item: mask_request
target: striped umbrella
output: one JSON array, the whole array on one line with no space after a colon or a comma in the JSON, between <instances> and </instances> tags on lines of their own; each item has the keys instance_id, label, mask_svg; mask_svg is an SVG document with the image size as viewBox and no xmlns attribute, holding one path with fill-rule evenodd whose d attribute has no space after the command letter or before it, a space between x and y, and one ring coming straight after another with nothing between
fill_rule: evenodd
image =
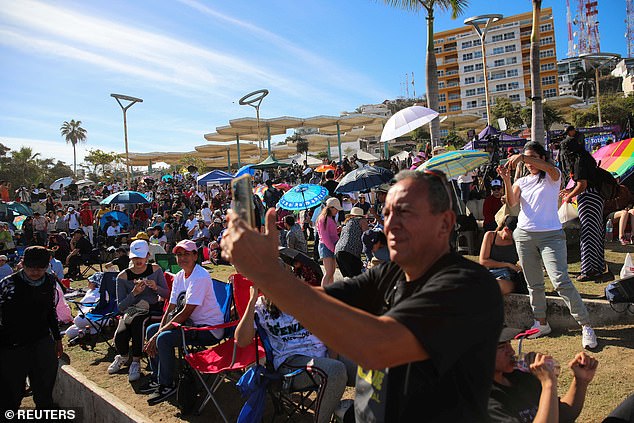
<instances>
[{"instance_id":1,"label":"striped umbrella","mask_svg":"<svg viewBox=\"0 0 634 423\"><path fill-rule=\"evenodd\" d=\"M257 195L263 202L264 193L267 189L269 187L265 186L267 185L261 184L253 188L254 194Z\"/></svg>"},{"instance_id":2,"label":"striped umbrella","mask_svg":"<svg viewBox=\"0 0 634 423\"><path fill-rule=\"evenodd\" d=\"M486 164L490 158L488 153L475 150L454 150L433 157L418 167L416 171L422 171L426 169L435 169L444 172L448 179L454 178L473 170L482 165Z\"/></svg>"},{"instance_id":3,"label":"striped umbrella","mask_svg":"<svg viewBox=\"0 0 634 423\"><path fill-rule=\"evenodd\" d=\"M601 148L592 155L602 168L620 177L622 181L634 172L634 138L631 138L607 145Z\"/></svg>"}]
</instances>

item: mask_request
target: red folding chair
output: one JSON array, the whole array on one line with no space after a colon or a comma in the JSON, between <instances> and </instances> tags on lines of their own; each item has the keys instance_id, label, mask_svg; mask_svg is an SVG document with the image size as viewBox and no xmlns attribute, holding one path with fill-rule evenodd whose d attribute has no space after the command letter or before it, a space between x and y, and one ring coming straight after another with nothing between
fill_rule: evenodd
<instances>
[{"instance_id":1,"label":"red folding chair","mask_svg":"<svg viewBox=\"0 0 634 423\"><path fill-rule=\"evenodd\" d=\"M224 324L211 327L186 327L178 325L182 331L182 349L184 360L193 371L204 388L206 395L197 411L199 415L209 401L213 402L224 422L229 422L214 394L224 380L230 380L235 382L236 378L230 377L230 373L236 371L243 371L256 362L256 354L263 358L265 354L264 349L259 345L257 353L253 343L244 347L239 347L233 336L233 330L228 338L216 345L202 351L195 351L187 346L185 340L185 332L193 330L232 329L236 327L245 311L250 297L250 287L252 283L240 275L231 275L228 282L232 288L232 304L236 312L230 320ZM177 400L179 407L184 414L190 411L193 407L196 399L195 394L191 392L187 395L178 395ZM211 380L211 384L204 376L216 375Z\"/></svg>"}]
</instances>

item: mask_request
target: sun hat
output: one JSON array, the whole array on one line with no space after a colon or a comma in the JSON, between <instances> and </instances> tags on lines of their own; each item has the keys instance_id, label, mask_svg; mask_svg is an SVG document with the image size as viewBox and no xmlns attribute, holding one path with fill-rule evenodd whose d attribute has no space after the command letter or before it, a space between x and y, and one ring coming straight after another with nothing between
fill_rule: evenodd
<instances>
[{"instance_id":1,"label":"sun hat","mask_svg":"<svg viewBox=\"0 0 634 423\"><path fill-rule=\"evenodd\" d=\"M5 255L0 255L0 261L8 261L8 257Z\"/></svg>"},{"instance_id":2,"label":"sun hat","mask_svg":"<svg viewBox=\"0 0 634 423\"><path fill-rule=\"evenodd\" d=\"M358 218L365 217L365 215L363 209L359 207L352 207L351 212L350 210L349 216L354 217L360 217Z\"/></svg>"},{"instance_id":3,"label":"sun hat","mask_svg":"<svg viewBox=\"0 0 634 423\"><path fill-rule=\"evenodd\" d=\"M333 207L340 211L344 209L343 208L340 203L339 199L332 197L327 200L326 205L327 208L332 207Z\"/></svg>"},{"instance_id":4,"label":"sun hat","mask_svg":"<svg viewBox=\"0 0 634 423\"><path fill-rule=\"evenodd\" d=\"M132 241L141 240L147 241L149 240L149 236L146 232L140 231L141 232L137 232L136 236L132 238Z\"/></svg>"},{"instance_id":5,"label":"sun hat","mask_svg":"<svg viewBox=\"0 0 634 423\"><path fill-rule=\"evenodd\" d=\"M183 240L178 243L175 246L172 250L172 253L176 253L179 248L184 250L187 251L195 251L199 250L195 242L190 240Z\"/></svg>"},{"instance_id":6,"label":"sun hat","mask_svg":"<svg viewBox=\"0 0 634 423\"><path fill-rule=\"evenodd\" d=\"M129 258L146 258L149 253L149 246L147 242L143 240L137 240L130 243Z\"/></svg>"},{"instance_id":7,"label":"sun hat","mask_svg":"<svg viewBox=\"0 0 634 423\"><path fill-rule=\"evenodd\" d=\"M512 340L516 337L515 336L522 332L522 330L521 329L506 327L502 329L502 330L499 337L498 343L504 343L508 341Z\"/></svg>"},{"instance_id":8,"label":"sun hat","mask_svg":"<svg viewBox=\"0 0 634 423\"><path fill-rule=\"evenodd\" d=\"M213 223L222 223L222 220L219 218L215 218L213 221Z\"/></svg>"},{"instance_id":9,"label":"sun hat","mask_svg":"<svg viewBox=\"0 0 634 423\"><path fill-rule=\"evenodd\" d=\"M385 183L380 185L374 190L378 192L383 192L387 193L389 190L391 186L389 184Z\"/></svg>"}]
</instances>

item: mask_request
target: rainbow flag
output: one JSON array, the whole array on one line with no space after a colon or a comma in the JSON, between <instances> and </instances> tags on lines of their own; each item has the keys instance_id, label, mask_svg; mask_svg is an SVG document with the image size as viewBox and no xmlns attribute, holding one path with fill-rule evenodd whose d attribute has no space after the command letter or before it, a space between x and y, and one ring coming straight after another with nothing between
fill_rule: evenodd
<instances>
[{"instance_id":1,"label":"rainbow flag","mask_svg":"<svg viewBox=\"0 0 634 423\"><path fill-rule=\"evenodd\" d=\"M614 143L605 146L596 151L593 155L598 164L600 162L600 167L610 172L619 177L622 181L634 172L634 138L630 138Z\"/></svg>"}]
</instances>

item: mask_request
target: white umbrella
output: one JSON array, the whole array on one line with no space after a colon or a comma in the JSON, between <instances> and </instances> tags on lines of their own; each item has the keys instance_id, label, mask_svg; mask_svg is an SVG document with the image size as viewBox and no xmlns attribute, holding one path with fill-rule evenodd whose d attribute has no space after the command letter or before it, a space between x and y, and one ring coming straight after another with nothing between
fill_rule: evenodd
<instances>
[{"instance_id":1,"label":"white umbrella","mask_svg":"<svg viewBox=\"0 0 634 423\"><path fill-rule=\"evenodd\" d=\"M73 178L71 177L63 177L56 180L50 185L50 189L56 190L60 189L60 186L66 187L69 185L73 182Z\"/></svg>"},{"instance_id":2,"label":"white umbrella","mask_svg":"<svg viewBox=\"0 0 634 423\"><path fill-rule=\"evenodd\" d=\"M91 180L87 179L83 179L78 181L77 180L76 185L79 187L91 185L95 185L95 182Z\"/></svg>"},{"instance_id":3,"label":"white umbrella","mask_svg":"<svg viewBox=\"0 0 634 423\"><path fill-rule=\"evenodd\" d=\"M386 123L382 133L380 141L383 142L395 139L412 131L424 125L429 123L439 115L439 113L431 109L420 106L411 106L401 110L392 116Z\"/></svg>"}]
</instances>

